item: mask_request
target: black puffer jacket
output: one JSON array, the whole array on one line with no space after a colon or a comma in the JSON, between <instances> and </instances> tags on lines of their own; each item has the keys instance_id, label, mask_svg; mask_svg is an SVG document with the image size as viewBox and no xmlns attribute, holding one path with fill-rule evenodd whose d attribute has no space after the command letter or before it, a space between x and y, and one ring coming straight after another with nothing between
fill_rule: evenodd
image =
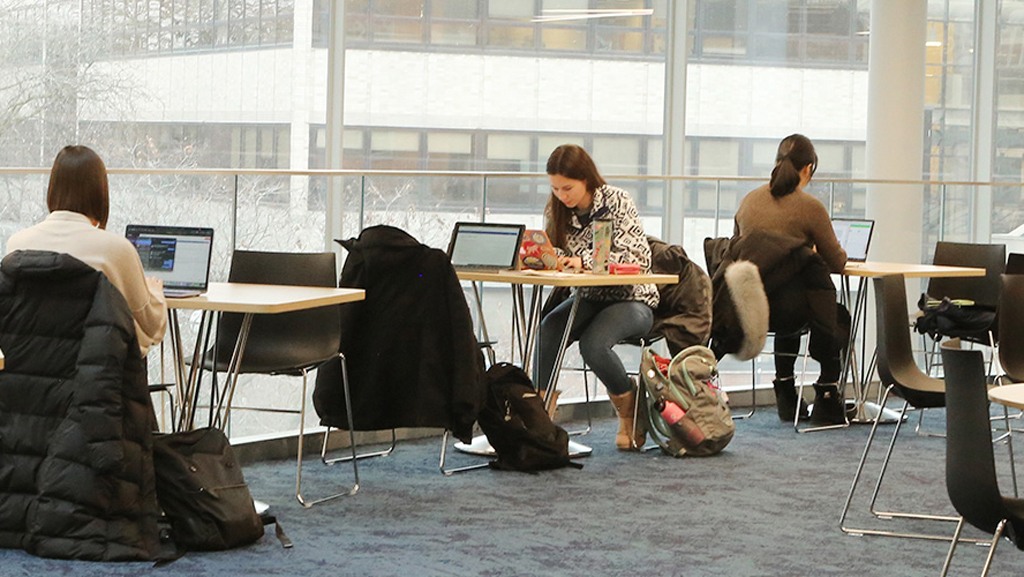
<instances>
[{"instance_id":1,"label":"black puffer jacket","mask_svg":"<svg viewBox=\"0 0 1024 577\"><path fill-rule=\"evenodd\" d=\"M35 251L15 251L0 262L0 346L5 356L5 367L0 372L0 547L24 549L38 556L106 561L153 559L159 546L157 523L159 512L155 490L151 435L155 422L146 383L146 368L140 353L132 317L123 296L100 272L65 254Z\"/></svg>"},{"instance_id":2,"label":"black puffer jacket","mask_svg":"<svg viewBox=\"0 0 1024 577\"><path fill-rule=\"evenodd\" d=\"M376 430L411 427L445 427L462 441L471 441L473 425L484 398L483 360L474 334L472 320L463 290L446 253L422 244L402 230L388 226L367 227L358 238L340 242L349 251L338 286L366 289L366 300L341 307L342 350L345 354L352 397L354 430ZM330 361L319 368L313 400L322 425L350 429L345 410L340 361Z\"/></svg>"}]
</instances>

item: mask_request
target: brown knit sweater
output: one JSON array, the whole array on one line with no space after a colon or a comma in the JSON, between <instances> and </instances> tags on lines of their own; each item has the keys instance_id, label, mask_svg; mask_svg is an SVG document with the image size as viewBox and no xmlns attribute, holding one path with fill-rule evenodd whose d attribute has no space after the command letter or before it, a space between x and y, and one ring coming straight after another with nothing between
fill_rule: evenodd
<instances>
[{"instance_id":1,"label":"brown knit sweater","mask_svg":"<svg viewBox=\"0 0 1024 577\"><path fill-rule=\"evenodd\" d=\"M749 193L742 201L735 215L734 235L742 235L756 230L801 239L808 246L816 249L832 272L842 272L847 258L846 252L841 248L833 230L828 212L821 202L801 189L780 198L776 198L772 196L768 185L764 185Z\"/></svg>"}]
</instances>

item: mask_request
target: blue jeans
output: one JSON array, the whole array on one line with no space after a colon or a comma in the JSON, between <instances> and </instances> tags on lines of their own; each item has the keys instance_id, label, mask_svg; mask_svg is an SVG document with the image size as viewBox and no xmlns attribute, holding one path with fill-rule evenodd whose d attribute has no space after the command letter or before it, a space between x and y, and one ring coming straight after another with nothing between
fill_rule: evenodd
<instances>
[{"instance_id":1,"label":"blue jeans","mask_svg":"<svg viewBox=\"0 0 1024 577\"><path fill-rule=\"evenodd\" d=\"M582 299L579 304L568 343L579 341L580 354L586 363L602 382L610 394L622 394L631 390L633 386L618 355L611 348L624 339L640 337L649 333L653 325L653 310L644 303L636 301L599 302ZM541 322L534 373L537 386L542 389L546 387L549 380L572 303L571 298L563 302L545 316Z\"/></svg>"}]
</instances>

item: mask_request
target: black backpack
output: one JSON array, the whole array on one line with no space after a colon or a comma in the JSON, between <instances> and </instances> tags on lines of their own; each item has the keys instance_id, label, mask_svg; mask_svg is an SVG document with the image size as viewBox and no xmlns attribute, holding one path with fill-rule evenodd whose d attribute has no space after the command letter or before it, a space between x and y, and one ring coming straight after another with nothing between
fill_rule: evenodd
<instances>
[{"instance_id":1,"label":"black backpack","mask_svg":"<svg viewBox=\"0 0 1024 577\"><path fill-rule=\"evenodd\" d=\"M529 472L559 468L568 466L582 468L579 464L570 461L568 451L568 433L551 421L540 395L525 372L517 366L507 363L498 363L487 371L487 394L485 402L478 415L478 421L490 444L496 451L497 459L489 464L496 469Z\"/></svg>"},{"instance_id":2,"label":"black backpack","mask_svg":"<svg viewBox=\"0 0 1024 577\"><path fill-rule=\"evenodd\" d=\"M996 311L991 307L948 297L939 300L922 293L917 305L923 314L914 321L914 328L921 334L927 334L937 341L945 337L957 337L988 344L990 340L990 333L996 333Z\"/></svg>"},{"instance_id":3,"label":"black backpack","mask_svg":"<svg viewBox=\"0 0 1024 577\"><path fill-rule=\"evenodd\" d=\"M241 470L229 441L221 430L214 428L203 428L194 430L154 436L153 454L158 501L171 526L171 537L181 550L223 550L252 543L264 535L264 524L277 523L275 518L258 514ZM290 543L278 524L276 534L286 548Z\"/></svg>"}]
</instances>

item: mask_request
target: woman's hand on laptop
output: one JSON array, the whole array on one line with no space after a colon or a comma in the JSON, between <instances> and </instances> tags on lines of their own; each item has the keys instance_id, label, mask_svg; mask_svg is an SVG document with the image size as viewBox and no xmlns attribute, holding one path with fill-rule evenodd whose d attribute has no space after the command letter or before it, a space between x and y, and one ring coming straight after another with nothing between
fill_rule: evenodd
<instances>
[{"instance_id":1,"label":"woman's hand on laptop","mask_svg":"<svg viewBox=\"0 0 1024 577\"><path fill-rule=\"evenodd\" d=\"M559 258L559 264L563 270L572 270L577 271L582 270L583 266L581 257L575 256L563 256Z\"/></svg>"}]
</instances>

